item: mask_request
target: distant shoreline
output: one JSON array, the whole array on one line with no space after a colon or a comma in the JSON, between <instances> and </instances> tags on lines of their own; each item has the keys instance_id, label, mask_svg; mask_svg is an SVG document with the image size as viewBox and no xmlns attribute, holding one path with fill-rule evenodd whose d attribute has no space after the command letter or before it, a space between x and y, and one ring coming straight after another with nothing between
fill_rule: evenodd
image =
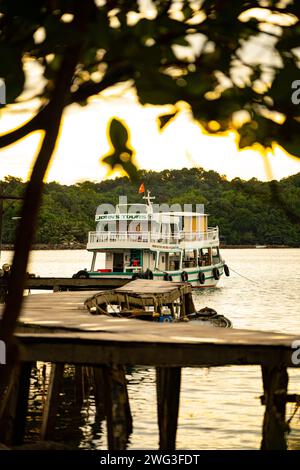
<instances>
[{"instance_id":1,"label":"distant shoreline","mask_svg":"<svg viewBox=\"0 0 300 470\"><path fill-rule=\"evenodd\" d=\"M49 250L81 250L86 249L86 244L75 243L73 244L35 244L32 249L36 251ZM225 245L221 244L219 248L223 250L226 249L267 249L300 248L300 245L299 247L284 245ZM14 251L14 246L10 244L2 244L1 251Z\"/></svg>"}]
</instances>

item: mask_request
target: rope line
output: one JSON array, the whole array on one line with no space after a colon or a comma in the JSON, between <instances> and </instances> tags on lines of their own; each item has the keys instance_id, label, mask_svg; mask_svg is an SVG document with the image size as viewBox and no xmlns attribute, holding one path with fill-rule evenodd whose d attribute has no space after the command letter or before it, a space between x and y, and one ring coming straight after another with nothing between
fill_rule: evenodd
<instances>
[{"instance_id":1,"label":"rope line","mask_svg":"<svg viewBox=\"0 0 300 470\"><path fill-rule=\"evenodd\" d=\"M231 264L230 266L230 270L234 272L236 274L252 283L253 283L257 285L259 285L259 282L255 281L254 280L247 277L241 274L232 268Z\"/></svg>"}]
</instances>

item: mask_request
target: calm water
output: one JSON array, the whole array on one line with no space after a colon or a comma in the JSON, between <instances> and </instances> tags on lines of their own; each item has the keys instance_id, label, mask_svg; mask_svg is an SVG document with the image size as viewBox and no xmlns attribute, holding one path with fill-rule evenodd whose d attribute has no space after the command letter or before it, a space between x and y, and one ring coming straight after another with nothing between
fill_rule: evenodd
<instances>
[{"instance_id":1,"label":"calm water","mask_svg":"<svg viewBox=\"0 0 300 470\"><path fill-rule=\"evenodd\" d=\"M228 367L205 369L184 369L183 374L177 445L177 449L259 449L264 407L260 405L259 396L262 392L262 385L260 368L255 366L243 367L232 366ZM300 317L299 313L300 295L300 249L244 249L242 250L223 250L223 255L230 267L250 280L245 279L232 271L230 278L223 278L216 289L194 294L195 304L200 307L209 306L231 319L234 327L291 333L300 335ZM155 375L153 369L145 370L135 369L128 375L129 383L129 391L134 423L134 431L130 439L129 449L157 449L158 436L156 421L156 408ZM81 269L90 265L91 255L84 250L80 251L39 251L33 252L29 270L40 275L69 276ZM84 448L106 448L106 437L105 424L95 422L93 403L91 399L88 405L78 417L79 430L76 438ZM38 375L32 389L32 419L38 420L40 413L41 379ZM289 436L289 449L300 449L300 412L291 423L291 432ZM300 393L300 371L290 370L289 393ZM68 436L68 419L64 417L64 429L57 432L65 439L74 439L73 435ZM72 414L72 409L68 409L67 394L64 398L64 414ZM11 253L3 253L1 262L9 261ZM289 403L287 412L289 418L293 410L293 405Z\"/></svg>"}]
</instances>

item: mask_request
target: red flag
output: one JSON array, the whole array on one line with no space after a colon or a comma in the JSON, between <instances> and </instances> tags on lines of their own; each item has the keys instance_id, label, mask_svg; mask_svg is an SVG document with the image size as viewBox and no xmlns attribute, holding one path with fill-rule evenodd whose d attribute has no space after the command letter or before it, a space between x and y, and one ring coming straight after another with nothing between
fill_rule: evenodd
<instances>
[{"instance_id":1,"label":"red flag","mask_svg":"<svg viewBox=\"0 0 300 470\"><path fill-rule=\"evenodd\" d=\"M138 190L139 193L144 193L145 191L144 183L142 183L139 188L139 192Z\"/></svg>"}]
</instances>

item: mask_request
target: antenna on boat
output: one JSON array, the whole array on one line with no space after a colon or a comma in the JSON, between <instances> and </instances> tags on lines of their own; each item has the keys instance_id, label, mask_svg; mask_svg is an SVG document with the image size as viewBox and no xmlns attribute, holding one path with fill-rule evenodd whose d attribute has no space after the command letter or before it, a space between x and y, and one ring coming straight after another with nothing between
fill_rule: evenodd
<instances>
[{"instance_id":1,"label":"antenna on boat","mask_svg":"<svg viewBox=\"0 0 300 470\"><path fill-rule=\"evenodd\" d=\"M152 200L156 199L155 198L155 196L150 196L151 193L148 189L147 191L147 195L146 196L142 196L144 197L142 198L146 200L148 205L152 212Z\"/></svg>"}]
</instances>

